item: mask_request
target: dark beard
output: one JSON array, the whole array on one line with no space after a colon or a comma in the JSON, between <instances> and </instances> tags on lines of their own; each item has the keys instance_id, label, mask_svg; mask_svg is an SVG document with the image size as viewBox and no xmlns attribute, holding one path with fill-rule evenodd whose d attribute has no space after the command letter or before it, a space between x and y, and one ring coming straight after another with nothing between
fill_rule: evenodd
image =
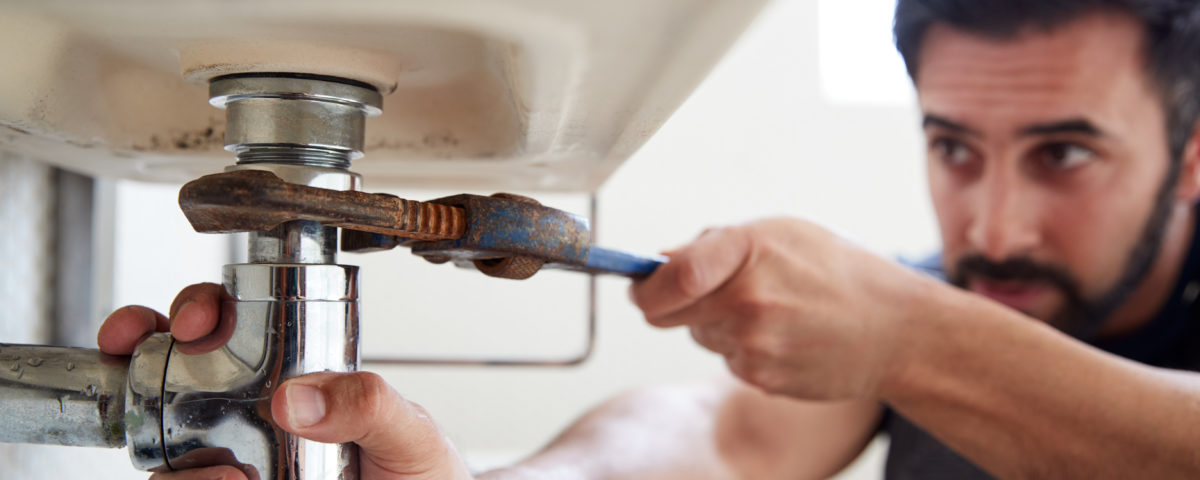
<instances>
[{"instance_id":1,"label":"dark beard","mask_svg":"<svg viewBox=\"0 0 1200 480\"><path fill-rule=\"evenodd\" d=\"M954 268L948 270L950 283L965 289L969 278L977 278L996 281L1017 281L1033 283L1047 283L1063 292L1065 306L1047 322L1065 333L1084 341L1092 341L1112 314L1127 301L1132 292L1143 283L1160 251L1165 237L1165 227L1170 215L1173 196L1182 161L1171 161L1162 184L1158 190L1152 210L1148 216L1140 237L1128 254L1122 273L1114 285L1101 295L1091 298L1084 296L1075 276L1062 267L1039 263L1027 257L1016 257L994 262L979 254L965 255L956 262Z\"/></svg>"}]
</instances>

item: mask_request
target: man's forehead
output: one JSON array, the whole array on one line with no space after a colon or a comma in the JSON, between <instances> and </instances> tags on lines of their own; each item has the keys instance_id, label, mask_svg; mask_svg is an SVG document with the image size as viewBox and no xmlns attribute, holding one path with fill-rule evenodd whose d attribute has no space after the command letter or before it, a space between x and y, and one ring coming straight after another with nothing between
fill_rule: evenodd
<instances>
[{"instance_id":1,"label":"man's forehead","mask_svg":"<svg viewBox=\"0 0 1200 480\"><path fill-rule=\"evenodd\" d=\"M1084 16L1047 30L1029 28L1010 38L1000 39L963 31L944 24L933 24L927 32L918 58L917 87L922 108L927 113L965 123L1001 123L1013 126L1072 118L1083 118L1098 124L1118 122L1129 102L1155 100L1145 69L1142 27L1133 17L1114 13L1100 13Z\"/></svg>"}]
</instances>

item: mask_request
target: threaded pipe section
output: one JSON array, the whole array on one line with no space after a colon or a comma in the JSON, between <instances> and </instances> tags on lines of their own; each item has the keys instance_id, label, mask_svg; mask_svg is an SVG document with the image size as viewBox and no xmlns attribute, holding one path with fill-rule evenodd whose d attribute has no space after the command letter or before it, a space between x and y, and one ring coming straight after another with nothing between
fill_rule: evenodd
<instances>
[{"instance_id":1,"label":"threaded pipe section","mask_svg":"<svg viewBox=\"0 0 1200 480\"><path fill-rule=\"evenodd\" d=\"M350 163L354 156L354 152L349 150L309 145L269 145L257 144L255 145L238 145L235 150L238 165L265 164L263 163L318 167L340 169L349 169Z\"/></svg>"}]
</instances>

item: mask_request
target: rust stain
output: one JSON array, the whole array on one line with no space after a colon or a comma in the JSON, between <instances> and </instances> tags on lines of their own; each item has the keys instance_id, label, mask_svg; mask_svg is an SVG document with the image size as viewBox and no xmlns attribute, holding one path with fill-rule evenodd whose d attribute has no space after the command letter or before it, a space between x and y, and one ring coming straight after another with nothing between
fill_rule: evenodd
<instances>
[{"instance_id":1,"label":"rust stain","mask_svg":"<svg viewBox=\"0 0 1200 480\"><path fill-rule=\"evenodd\" d=\"M411 246L414 254L439 261L452 260L457 264L472 264L483 273L497 277L519 279L527 278L547 263L582 266L586 264L590 245L590 231L586 221L566 212L543 206L529 198L504 193L488 197L464 194L430 201L463 208L468 222L466 233L459 239L434 242L413 242Z\"/></svg>"},{"instance_id":2,"label":"rust stain","mask_svg":"<svg viewBox=\"0 0 1200 480\"><path fill-rule=\"evenodd\" d=\"M392 195L325 189L287 183L271 172L255 170L244 170L209 175L185 184L179 194L180 207L196 231L204 233L225 233L268 230L287 221L298 220L316 221L328 226L422 240L444 240L462 237L466 228L465 214L460 208L403 199Z\"/></svg>"},{"instance_id":3,"label":"rust stain","mask_svg":"<svg viewBox=\"0 0 1200 480\"><path fill-rule=\"evenodd\" d=\"M153 133L143 141L138 141L126 147L130 150L138 152L153 151L182 151L209 150L215 148L220 148L224 146L224 131L221 124L211 123L205 127L183 131L174 130L165 132Z\"/></svg>"},{"instance_id":4,"label":"rust stain","mask_svg":"<svg viewBox=\"0 0 1200 480\"><path fill-rule=\"evenodd\" d=\"M9 125L3 125L4 129L10 130L16 133L24 135L31 135L31 132L28 131L21 128L16 127Z\"/></svg>"}]
</instances>

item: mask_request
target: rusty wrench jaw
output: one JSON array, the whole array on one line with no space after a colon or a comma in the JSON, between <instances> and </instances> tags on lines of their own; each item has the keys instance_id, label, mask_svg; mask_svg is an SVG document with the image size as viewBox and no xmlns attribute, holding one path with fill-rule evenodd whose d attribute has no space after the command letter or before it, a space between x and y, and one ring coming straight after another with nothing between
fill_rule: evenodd
<instances>
[{"instance_id":1,"label":"rusty wrench jaw","mask_svg":"<svg viewBox=\"0 0 1200 480\"><path fill-rule=\"evenodd\" d=\"M287 221L310 220L329 226L423 240L435 240L456 238L462 235L465 227L464 212L448 206L402 199L391 195L327 189L289 183L270 172L258 170L236 170L201 177L184 185L179 194L180 207L195 230L202 233L222 233L267 231Z\"/></svg>"},{"instance_id":2,"label":"rusty wrench jaw","mask_svg":"<svg viewBox=\"0 0 1200 480\"><path fill-rule=\"evenodd\" d=\"M288 221L311 220L327 226L343 228L342 251L363 253L410 246L413 253L437 264L451 261L460 266L473 266L489 276L514 279L528 278L543 268L621 275L634 278L646 277L665 261L666 257L637 255L592 246L588 220L570 213L547 207L530 198L504 193L487 196L464 194L423 202L407 200L390 195L334 190L288 183L268 171L240 170L206 176L186 184L180 191L179 205L197 232L215 233L266 231Z\"/></svg>"}]
</instances>

